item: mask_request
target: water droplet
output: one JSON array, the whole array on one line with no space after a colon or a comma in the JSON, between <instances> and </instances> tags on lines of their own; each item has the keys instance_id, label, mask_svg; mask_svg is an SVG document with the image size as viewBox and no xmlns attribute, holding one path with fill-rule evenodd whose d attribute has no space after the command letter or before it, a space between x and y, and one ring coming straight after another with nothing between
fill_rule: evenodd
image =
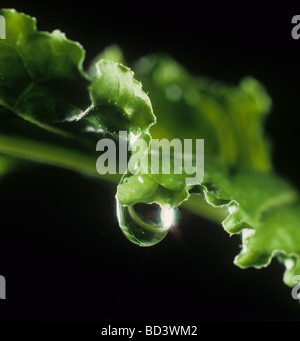
<instances>
[{"instance_id":1,"label":"water droplet","mask_svg":"<svg viewBox=\"0 0 300 341\"><path fill-rule=\"evenodd\" d=\"M161 241L167 234L171 227L174 221L174 210L168 205L164 206L163 208L157 204L138 204L131 206L120 206L117 200L117 213L120 227L125 236L132 242L140 246L146 247L154 245Z\"/></svg>"}]
</instances>

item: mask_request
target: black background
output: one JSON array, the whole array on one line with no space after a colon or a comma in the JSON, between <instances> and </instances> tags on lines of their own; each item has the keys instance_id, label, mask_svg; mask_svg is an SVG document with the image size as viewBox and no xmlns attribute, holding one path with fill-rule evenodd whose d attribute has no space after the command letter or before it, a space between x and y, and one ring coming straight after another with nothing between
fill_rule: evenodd
<instances>
[{"instance_id":1,"label":"black background","mask_svg":"<svg viewBox=\"0 0 300 341\"><path fill-rule=\"evenodd\" d=\"M177 227L161 243L151 248L139 248L129 243L123 236L118 226L115 212L114 187L101 186L90 179L77 174L49 167L33 165L9 175L1 181L0 204L0 272L7 279L7 299L0 301L0 319L137 320L179 320L300 319L300 304L293 300L289 288L282 283L283 266L274 260L268 268L259 271L254 269L241 270L231 263L239 249L240 237L230 237L219 226L186 212L180 211ZM69 38L81 42L87 52L86 65L98 52L111 43L118 43L124 50L128 63L149 52L166 51L192 72L205 75L229 83L237 83L244 75L253 75L265 85L274 102L272 113L266 124L266 129L273 142L273 159L278 173L288 178L299 188L299 144L298 140L300 40L293 40L291 36L291 18L300 12L296 1L276 3L248 2L233 3L196 1L172 2L142 1L138 3L97 1L86 0L81 3L58 1L41 2L1 1L2 8L15 8L38 18L38 29L51 31L59 27Z\"/></svg>"}]
</instances>

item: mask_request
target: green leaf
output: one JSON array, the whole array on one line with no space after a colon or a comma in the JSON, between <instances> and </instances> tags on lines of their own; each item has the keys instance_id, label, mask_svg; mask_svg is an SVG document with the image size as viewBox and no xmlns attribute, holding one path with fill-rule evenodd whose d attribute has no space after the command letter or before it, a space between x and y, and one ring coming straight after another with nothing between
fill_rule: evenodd
<instances>
[{"instance_id":1,"label":"green leaf","mask_svg":"<svg viewBox=\"0 0 300 341\"><path fill-rule=\"evenodd\" d=\"M146 174L128 174L123 177L118 187L117 195L118 201L120 205L127 206L134 205L140 203L145 203L150 204L157 203L162 207L168 204L170 208L175 207L179 205L190 196L189 195L188 189L184 187L182 190L173 191L167 189L156 181Z\"/></svg>"},{"instance_id":2,"label":"green leaf","mask_svg":"<svg viewBox=\"0 0 300 341\"><path fill-rule=\"evenodd\" d=\"M97 176L95 164L98 156L95 150L96 143L100 138L108 136L117 140L119 130L126 130L130 133L137 134L148 130L155 120L150 101L141 88L141 84L134 79L132 70L120 64L101 59L93 66L100 72L92 77L86 74L82 68L85 52L80 44L69 40L59 30L52 33L37 31L36 20L22 13L7 9L0 12L6 18L7 39L0 41L0 122L1 139L0 153L16 156L28 160L48 163L72 169ZM102 179L119 179L120 175L106 175Z\"/></svg>"},{"instance_id":3,"label":"green leaf","mask_svg":"<svg viewBox=\"0 0 300 341\"><path fill-rule=\"evenodd\" d=\"M250 77L244 78L238 86L227 85L214 81L190 75L186 70L170 57L166 56L151 56L141 58L136 64L134 68L136 76L142 83L144 88L148 91L158 122L151 130L153 138L168 138L190 139L204 138L206 156L214 157L223 161L227 164L243 166L265 171L271 169L269 144L264 137L263 126L264 120L270 109L271 101L264 88L258 81Z\"/></svg>"},{"instance_id":4,"label":"green leaf","mask_svg":"<svg viewBox=\"0 0 300 341\"><path fill-rule=\"evenodd\" d=\"M88 73L92 78L97 74L97 69L96 64L102 59L103 59L115 62L121 64L126 65L126 62L124 57L123 52L119 46L115 44L112 44L104 49L104 50L93 59L89 68Z\"/></svg>"},{"instance_id":5,"label":"green leaf","mask_svg":"<svg viewBox=\"0 0 300 341\"><path fill-rule=\"evenodd\" d=\"M155 118L149 98L142 89L142 85L134 79L132 71L128 68L121 64L102 59L95 64L97 71L90 86L89 87L93 105L96 111L86 119L99 119L104 120L109 131L116 133L120 130L126 130L136 135L140 135L143 131L147 131L155 122Z\"/></svg>"},{"instance_id":6,"label":"green leaf","mask_svg":"<svg viewBox=\"0 0 300 341\"><path fill-rule=\"evenodd\" d=\"M293 285L293 277L300 272L299 194L288 182L278 177L272 167L269 142L264 135L263 123L271 108L271 101L264 88L259 82L251 77L246 77L236 86L223 84L201 77L193 76L171 58L166 56L151 56L141 58L135 66L136 75L150 95L158 120L157 125L150 100L131 70L120 63L124 61L122 53L116 46L109 48L97 57L86 74L82 67L85 53L80 44L70 41L59 30L51 33L37 31L35 19L13 10L2 10L0 14L5 16L7 25L7 40L0 40L0 175L5 174L18 164L17 158L55 165L117 183L121 175L107 175L100 177L96 172L96 141L107 136L117 140L119 130L127 130L130 146L144 138L147 143L143 158L151 156L150 144L152 138L205 139L205 174L203 182L193 186L185 186L186 174L152 174L151 168L142 168L135 174L126 173L120 181L117 192L117 198L124 214L118 218L124 234L133 242L143 246L152 245L163 239L169 229L168 225L150 223L141 219L136 208L137 204L159 204L162 210L169 210L182 203L184 207L213 220L223 220L223 227L231 234L242 234L243 244L241 252L234 261L240 267L260 267L268 265L273 257L277 257L287 268L284 279L288 285ZM203 197L210 206L203 205Z\"/></svg>"},{"instance_id":7,"label":"green leaf","mask_svg":"<svg viewBox=\"0 0 300 341\"><path fill-rule=\"evenodd\" d=\"M157 138L205 138L205 175L203 183L199 186L194 187L188 201L183 202L183 207L214 220L213 210L207 214L207 208L202 202L202 196L216 211L215 216L217 221L221 217L223 227L230 234L241 234L243 243L241 252L235 259L235 264L243 268L252 267L260 268L268 265L274 256L286 265L284 280L287 285L294 286L293 277L300 273L300 202L298 193L291 184L277 176L272 169L270 153L270 145L264 135L263 125L266 115L270 112L271 101L263 87L258 81L250 77L244 78L238 86L229 86L204 78L192 76L174 60L167 56L152 56L140 58L135 67L136 77L142 81L144 87L149 93L158 122L151 130L151 134Z\"/></svg>"},{"instance_id":8,"label":"green leaf","mask_svg":"<svg viewBox=\"0 0 300 341\"><path fill-rule=\"evenodd\" d=\"M84 51L80 44L67 40L64 34L57 30L51 33L36 31L36 20L28 16L12 10L2 10L0 14L6 18L6 27L7 35L6 39L0 41L0 95L1 93L0 104L24 119L48 129L53 127L52 123L77 120L90 104L89 94L86 88L88 81L82 70L82 65L84 57Z\"/></svg>"}]
</instances>

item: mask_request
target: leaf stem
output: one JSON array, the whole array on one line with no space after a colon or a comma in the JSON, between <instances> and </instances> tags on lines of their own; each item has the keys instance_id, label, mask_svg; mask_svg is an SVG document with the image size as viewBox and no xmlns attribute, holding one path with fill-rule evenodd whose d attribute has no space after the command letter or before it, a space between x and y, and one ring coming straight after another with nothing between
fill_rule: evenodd
<instances>
[{"instance_id":1,"label":"leaf stem","mask_svg":"<svg viewBox=\"0 0 300 341\"><path fill-rule=\"evenodd\" d=\"M88 155L81 151L76 150L69 147L41 142L37 143L36 141L24 138L0 134L0 153L30 161L32 161L60 167L70 170L78 172L82 174L94 177L101 181L106 181L117 185L122 177L118 174L114 174L98 175L96 168L96 155ZM182 203L181 207L186 210L210 220L219 223L228 215L227 209L213 207L206 203L202 195L196 194L192 194L188 200Z\"/></svg>"},{"instance_id":2,"label":"leaf stem","mask_svg":"<svg viewBox=\"0 0 300 341\"><path fill-rule=\"evenodd\" d=\"M181 205L182 208L209 220L217 223L221 223L228 215L228 209L225 207L222 208L218 207L214 207L208 204L205 200L203 195L197 194L191 194L191 196L187 199L189 200L184 201Z\"/></svg>"},{"instance_id":3,"label":"leaf stem","mask_svg":"<svg viewBox=\"0 0 300 341\"><path fill-rule=\"evenodd\" d=\"M96 157L75 150L68 147L56 146L41 142L37 143L36 141L23 138L18 138L1 134L0 137L0 153L32 161L43 163L50 165L56 166L75 171L91 176L95 177L101 180L112 182L117 184L122 176L116 174L99 175L96 170Z\"/></svg>"}]
</instances>

